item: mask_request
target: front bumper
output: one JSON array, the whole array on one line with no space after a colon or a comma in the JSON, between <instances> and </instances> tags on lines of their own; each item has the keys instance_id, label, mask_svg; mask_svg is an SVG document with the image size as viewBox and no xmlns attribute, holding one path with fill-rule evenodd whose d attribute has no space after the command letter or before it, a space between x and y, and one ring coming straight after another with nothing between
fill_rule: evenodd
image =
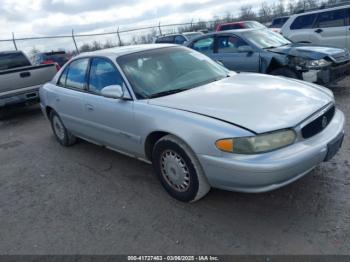
<instances>
[{"instance_id":1,"label":"front bumper","mask_svg":"<svg viewBox=\"0 0 350 262\"><path fill-rule=\"evenodd\" d=\"M335 115L332 121L325 130L310 139L299 141L288 147L273 152L257 155L241 155L222 153L221 157L202 155L198 156L200 162L211 186L217 188L232 191L252 193L258 193L271 191L289 184L297 180L307 174L326 159L328 151L328 144L344 134L345 117L341 111L337 110Z\"/></svg>"},{"instance_id":2,"label":"front bumper","mask_svg":"<svg viewBox=\"0 0 350 262\"><path fill-rule=\"evenodd\" d=\"M329 85L337 82L350 75L350 62L345 63L345 64L328 67L324 69L316 70L311 70L302 73L302 79L305 81L311 82L323 85Z\"/></svg>"}]
</instances>

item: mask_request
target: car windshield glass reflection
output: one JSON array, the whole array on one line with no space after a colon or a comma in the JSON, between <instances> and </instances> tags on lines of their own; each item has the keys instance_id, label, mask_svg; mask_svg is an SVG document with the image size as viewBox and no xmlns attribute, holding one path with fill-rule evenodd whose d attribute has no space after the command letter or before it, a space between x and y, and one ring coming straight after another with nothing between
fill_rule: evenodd
<instances>
[{"instance_id":1,"label":"car windshield glass reflection","mask_svg":"<svg viewBox=\"0 0 350 262\"><path fill-rule=\"evenodd\" d=\"M255 45L260 48L264 49L278 47L286 45L291 44L291 42L278 33L273 32L269 30L255 30L257 31L253 31L245 32L244 34L245 38Z\"/></svg>"},{"instance_id":2,"label":"car windshield glass reflection","mask_svg":"<svg viewBox=\"0 0 350 262\"><path fill-rule=\"evenodd\" d=\"M174 47L170 48L165 48L137 53L123 56L117 60L132 86L138 99L142 99L153 98L172 94L180 92L222 79L228 76L229 71L216 63L206 56L191 50L179 47Z\"/></svg>"}]
</instances>

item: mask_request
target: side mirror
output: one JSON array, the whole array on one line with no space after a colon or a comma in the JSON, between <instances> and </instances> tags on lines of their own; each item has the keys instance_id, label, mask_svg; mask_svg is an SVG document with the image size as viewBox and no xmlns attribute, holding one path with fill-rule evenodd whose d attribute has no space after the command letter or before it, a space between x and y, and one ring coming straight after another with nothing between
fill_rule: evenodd
<instances>
[{"instance_id":1,"label":"side mirror","mask_svg":"<svg viewBox=\"0 0 350 262\"><path fill-rule=\"evenodd\" d=\"M242 53L253 53L254 51L252 47L248 45L246 45L238 47L238 51Z\"/></svg>"},{"instance_id":2,"label":"side mirror","mask_svg":"<svg viewBox=\"0 0 350 262\"><path fill-rule=\"evenodd\" d=\"M124 91L122 87L123 86L117 85L109 85L111 86L104 87L101 91L102 96L109 98L120 99L122 99L124 96Z\"/></svg>"}]
</instances>

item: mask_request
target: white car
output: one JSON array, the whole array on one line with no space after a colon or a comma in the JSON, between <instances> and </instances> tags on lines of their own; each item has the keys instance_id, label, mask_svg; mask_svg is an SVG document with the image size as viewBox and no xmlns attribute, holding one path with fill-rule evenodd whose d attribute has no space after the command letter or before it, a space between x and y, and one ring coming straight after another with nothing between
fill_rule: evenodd
<instances>
[{"instance_id":1,"label":"white car","mask_svg":"<svg viewBox=\"0 0 350 262\"><path fill-rule=\"evenodd\" d=\"M340 149L344 136L345 115L336 108L334 97L331 91L323 87L297 80L274 76L230 72L206 56L181 46L160 44L116 48L81 54L66 64L53 80L40 89L41 109L50 120L54 135L62 146L74 145L77 137L153 164L155 172L167 192L179 201L190 202L198 200L207 194L211 187L234 191L252 193L267 192L289 184L304 176L322 162L331 160Z\"/></svg>"},{"instance_id":2,"label":"white car","mask_svg":"<svg viewBox=\"0 0 350 262\"><path fill-rule=\"evenodd\" d=\"M345 6L336 7L298 14L291 16L287 22L284 25L281 30L282 35L294 42L301 43L310 43L316 45L345 48L350 49L350 5L343 5Z\"/></svg>"}]
</instances>

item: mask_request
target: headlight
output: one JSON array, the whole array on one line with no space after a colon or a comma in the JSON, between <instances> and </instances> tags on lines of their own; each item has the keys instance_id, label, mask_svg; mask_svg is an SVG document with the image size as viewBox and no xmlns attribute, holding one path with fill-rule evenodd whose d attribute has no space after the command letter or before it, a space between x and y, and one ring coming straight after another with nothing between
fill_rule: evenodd
<instances>
[{"instance_id":1,"label":"headlight","mask_svg":"<svg viewBox=\"0 0 350 262\"><path fill-rule=\"evenodd\" d=\"M321 60L310 60L306 61L306 65L305 66L310 69L318 68L322 67L326 67L332 64L332 63L324 59L319 59Z\"/></svg>"},{"instance_id":2,"label":"headlight","mask_svg":"<svg viewBox=\"0 0 350 262\"><path fill-rule=\"evenodd\" d=\"M292 130L285 130L251 137L247 137L227 139L218 140L216 143L216 147L221 151L239 154L257 154L271 151L279 149L285 147L294 143L296 139L296 133Z\"/></svg>"}]
</instances>

